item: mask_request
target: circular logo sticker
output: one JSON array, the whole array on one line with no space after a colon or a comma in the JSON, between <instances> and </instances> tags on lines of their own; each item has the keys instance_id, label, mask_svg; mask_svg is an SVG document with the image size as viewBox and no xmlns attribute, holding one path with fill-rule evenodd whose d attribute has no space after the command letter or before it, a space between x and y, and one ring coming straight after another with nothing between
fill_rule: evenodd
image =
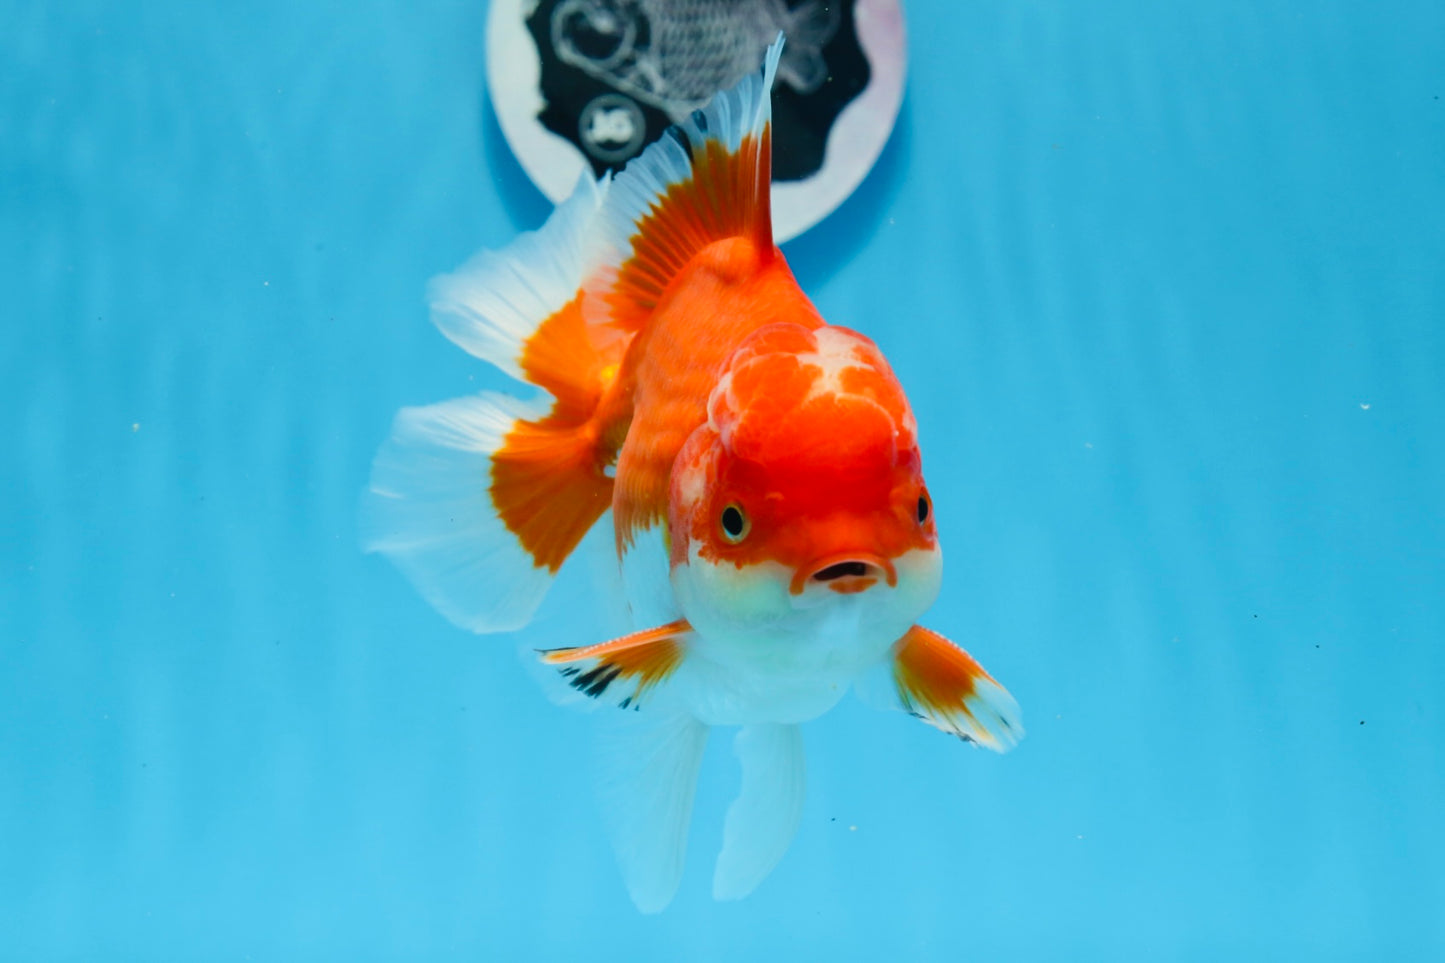
<instances>
[{"instance_id":1,"label":"circular logo sticker","mask_svg":"<svg viewBox=\"0 0 1445 963\"><path fill-rule=\"evenodd\" d=\"M596 174L618 170L676 122L760 66L767 47L781 30L787 39L773 92L773 210L775 235L780 242L802 233L840 205L866 176L890 135L902 99L906 51L900 0L492 0L487 45L489 93L503 134L529 177L555 203L569 195L584 167Z\"/></svg>"},{"instance_id":2,"label":"circular logo sticker","mask_svg":"<svg viewBox=\"0 0 1445 963\"><path fill-rule=\"evenodd\" d=\"M646 119L636 102L623 94L609 93L599 95L588 102L582 110L579 118L577 143L589 157L603 164L623 164L643 148L646 137Z\"/></svg>"}]
</instances>

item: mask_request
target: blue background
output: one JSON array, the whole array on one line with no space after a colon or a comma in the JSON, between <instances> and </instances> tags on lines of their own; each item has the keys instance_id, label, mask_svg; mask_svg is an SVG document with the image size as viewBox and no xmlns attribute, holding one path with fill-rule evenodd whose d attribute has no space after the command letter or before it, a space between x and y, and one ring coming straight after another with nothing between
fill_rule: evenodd
<instances>
[{"instance_id":1,"label":"blue background","mask_svg":"<svg viewBox=\"0 0 1445 963\"><path fill-rule=\"evenodd\" d=\"M1445 520L1445 6L1433 1L911 3L909 97L880 166L842 211L787 251L825 316L875 337L912 393L948 559L945 593L928 622L967 645L1020 699L1031 734L1011 756L975 752L906 718L847 703L807 729L811 785L799 839L776 873L745 903L714 904L707 885L737 773L719 742L705 765L688 871L676 903L658 918L636 915L617 876L586 786L587 719L548 704L516 655L537 641L594 641L587 570L566 572L533 632L502 640L467 636L435 615L384 560L357 550L356 501L395 408L453 397L497 380L426 324L425 279L540 222L548 206L520 174L484 104L483 2L28 3L0 2L0 557L0 956L7 960L968 958L1030 960L1445 959Z\"/></svg>"}]
</instances>

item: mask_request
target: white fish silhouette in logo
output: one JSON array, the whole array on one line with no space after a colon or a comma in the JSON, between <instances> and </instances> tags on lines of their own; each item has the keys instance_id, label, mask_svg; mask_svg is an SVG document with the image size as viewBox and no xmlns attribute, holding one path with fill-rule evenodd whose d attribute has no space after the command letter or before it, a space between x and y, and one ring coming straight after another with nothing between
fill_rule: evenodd
<instances>
[{"instance_id":1,"label":"white fish silhouette in logo","mask_svg":"<svg viewBox=\"0 0 1445 963\"><path fill-rule=\"evenodd\" d=\"M808 0L791 7L786 0L565 0L552 11L551 42L558 58L640 101L661 109L679 124L720 90L729 88L761 64L765 50L781 30L789 42L778 66L778 79L799 92L810 93L824 83L828 69L821 52L838 29L838 7L820 0Z\"/></svg>"}]
</instances>

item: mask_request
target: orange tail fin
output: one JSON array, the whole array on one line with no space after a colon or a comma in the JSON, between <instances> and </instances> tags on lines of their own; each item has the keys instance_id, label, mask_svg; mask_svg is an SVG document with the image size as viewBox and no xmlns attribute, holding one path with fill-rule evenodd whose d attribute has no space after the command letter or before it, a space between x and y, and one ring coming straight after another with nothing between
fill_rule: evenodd
<instances>
[{"instance_id":1,"label":"orange tail fin","mask_svg":"<svg viewBox=\"0 0 1445 963\"><path fill-rule=\"evenodd\" d=\"M561 565L610 504L613 483L608 471L618 444L617 429L598 423L598 407L613 379L626 340L583 322L580 288L592 256L590 243L608 186L585 178L538 232L523 235L501 252L484 252L431 285L434 321L451 340L506 372L546 391L551 399L530 405L502 395L484 394L399 412L391 437L378 454L362 516L368 548L388 554L442 613L462 627L481 632L518 628L529 620Z\"/></svg>"},{"instance_id":2,"label":"orange tail fin","mask_svg":"<svg viewBox=\"0 0 1445 963\"><path fill-rule=\"evenodd\" d=\"M610 380L602 355L590 342L577 297L544 322L525 344L520 366L526 380L547 390L556 399L551 410L543 419L518 419L491 459L489 493L499 517L536 566L554 573L611 504L613 481L605 472L616 454L604 426L597 423L598 405Z\"/></svg>"}]
</instances>

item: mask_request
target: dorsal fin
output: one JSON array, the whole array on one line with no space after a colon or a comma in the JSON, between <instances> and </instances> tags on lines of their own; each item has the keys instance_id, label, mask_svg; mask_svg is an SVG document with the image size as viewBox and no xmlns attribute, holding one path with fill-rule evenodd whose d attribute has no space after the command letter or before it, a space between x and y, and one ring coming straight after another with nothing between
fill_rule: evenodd
<instances>
[{"instance_id":1,"label":"dorsal fin","mask_svg":"<svg viewBox=\"0 0 1445 963\"><path fill-rule=\"evenodd\" d=\"M588 319L630 333L641 331L671 280L704 248L718 241L740 237L752 242L763 261L775 256L771 214L771 91L783 45L782 35L768 48L763 68L720 94L685 123L671 128L615 178L602 213L604 243L601 267L587 287L593 299Z\"/></svg>"}]
</instances>

